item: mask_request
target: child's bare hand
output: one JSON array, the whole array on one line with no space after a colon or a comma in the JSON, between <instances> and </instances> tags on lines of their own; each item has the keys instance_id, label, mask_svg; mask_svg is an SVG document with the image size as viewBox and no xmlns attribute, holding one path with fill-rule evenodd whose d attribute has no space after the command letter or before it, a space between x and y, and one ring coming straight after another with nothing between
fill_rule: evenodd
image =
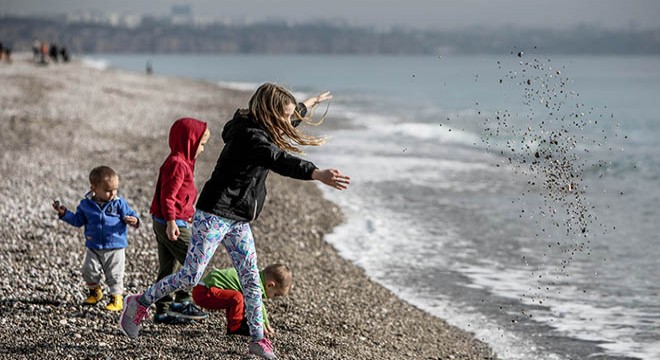
<instances>
[{"instance_id":1,"label":"child's bare hand","mask_svg":"<svg viewBox=\"0 0 660 360\"><path fill-rule=\"evenodd\" d=\"M268 338L274 338L275 336L275 332L270 325L266 325L264 328L264 335Z\"/></svg>"},{"instance_id":2,"label":"child's bare hand","mask_svg":"<svg viewBox=\"0 0 660 360\"><path fill-rule=\"evenodd\" d=\"M310 107L315 106L322 102L332 99L333 95L329 92L325 92L318 95L305 100L303 102L307 108L312 108Z\"/></svg>"},{"instance_id":3,"label":"child's bare hand","mask_svg":"<svg viewBox=\"0 0 660 360\"><path fill-rule=\"evenodd\" d=\"M177 241L179 234L180 236L180 231L178 225L177 225L175 220L169 220L171 221L167 221L166 234L169 240L173 241Z\"/></svg>"},{"instance_id":4,"label":"child's bare hand","mask_svg":"<svg viewBox=\"0 0 660 360\"><path fill-rule=\"evenodd\" d=\"M133 216L127 216L125 217L124 218L124 222L127 224L136 228L139 227L139 222L137 218Z\"/></svg>"},{"instance_id":5,"label":"child's bare hand","mask_svg":"<svg viewBox=\"0 0 660 360\"><path fill-rule=\"evenodd\" d=\"M62 206L58 200L54 200L53 204L52 205L53 209L57 212L60 217L64 215L66 212L66 207Z\"/></svg>"},{"instance_id":6,"label":"child's bare hand","mask_svg":"<svg viewBox=\"0 0 660 360\"><path fill-rule=\"evenodd\" d=\"M333 96L332 95L329 91L322 93L315 97L314 99L317 104L328 100L332 99Z\"/></svg>"},{"instance_id":7,"label":"child's bare hand","mask_svg":"<svg viewBox=\"0 0 660 360\"><path fill-rule=\"evenodd\" d=\"M322 170L316 169L312 174L312 179L320 181L325 184L336 189L341 190L346 189L350 183L350 177L342 174L339 170L335 169L326 169Z\"/></svg>"}]
</instances>

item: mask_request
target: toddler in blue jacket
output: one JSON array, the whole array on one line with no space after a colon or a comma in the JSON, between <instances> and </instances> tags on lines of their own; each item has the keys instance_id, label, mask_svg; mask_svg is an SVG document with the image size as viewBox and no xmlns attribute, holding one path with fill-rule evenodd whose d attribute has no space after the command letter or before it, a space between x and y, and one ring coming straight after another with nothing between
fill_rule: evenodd
<instances>
[{"instance_id":1,"label":"toddler in blue jacket","mask_svg":"<svg viewBox=\"0 0 660 360\"><path fill-rule=\"evenodd\" d=\"M121 311L123 307L123 282L125 263L125 249L127 245L127 224L136 228L141 224L138 215L122 198L117 196L119 181L117 173L111 168L107 166L100 166L93 169L90 173L89 178L91 189L80 202L75 213L71 212L58 201L53 202L53 207L58 213L60 219L76 227L84 226L85 243L87 250L81 271L88 290L88 296L83 303L87 305L95 305L102 299L103 295L100 285L101 275L105 274L106 282L110 290L111 298L105 309L111 311Z\"/></svg>"}]
</instances>

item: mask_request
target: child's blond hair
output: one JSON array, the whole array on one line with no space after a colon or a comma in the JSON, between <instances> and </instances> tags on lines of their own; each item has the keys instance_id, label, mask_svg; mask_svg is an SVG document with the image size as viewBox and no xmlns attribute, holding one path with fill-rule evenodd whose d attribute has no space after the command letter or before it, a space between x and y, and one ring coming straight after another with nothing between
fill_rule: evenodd
<instances>
[{"instance_id":1,"label":"child's blond hair","mask_svg":"<svg viewBox=\"0 0 660 360\"><path fill-rule=\"evenodd\" d=\"M284 107L290 104L296 105L296 99L286 88L272 83L265 83L259 87L252 97L249 102L249 111L252 116L269 134L274 143L283 150L296 153L303 153L297 145L312 145L317 146L324 143L325 139L304 134L295 127L286 118L284 122L276 117L284 117ZM304 117L296 110L294 113L295 120L300 120L311 125L310 117Z\"/></svg>"},{"instance_id":2,"label":"child's blond hair","mask_svg":"<svg viewBox=\"0 0 660 360\"><path fill-rule=\"evenodd\" d=\"M288 266L279 263L275 263L267 266L263 271L265 281L271 280L275 282L277 287L281 289L286 289L291 287L293 280L293 274L291 270Z\"/></svg>"}]
</instances>

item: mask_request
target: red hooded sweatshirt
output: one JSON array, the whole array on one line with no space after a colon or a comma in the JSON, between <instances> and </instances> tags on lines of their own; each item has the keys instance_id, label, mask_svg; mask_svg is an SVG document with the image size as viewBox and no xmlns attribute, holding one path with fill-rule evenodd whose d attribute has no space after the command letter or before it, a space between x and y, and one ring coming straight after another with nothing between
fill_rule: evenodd
<instances>
[{"instance_id":1,"label":"red hooded sweatshirt","mask_svg":"<svg viewBox=\"0 0 660 360\"><path fill-rule=\"evenodd\" d=\"M194 181L195 155L207 126L205 122L190 118L183 118L175 121L170 130L169 139L170 153L160 168L159 174L150 210L151 215L167 221L176 219L187 220L193 216L197 192Z\"/></svg>"}]
</instances>

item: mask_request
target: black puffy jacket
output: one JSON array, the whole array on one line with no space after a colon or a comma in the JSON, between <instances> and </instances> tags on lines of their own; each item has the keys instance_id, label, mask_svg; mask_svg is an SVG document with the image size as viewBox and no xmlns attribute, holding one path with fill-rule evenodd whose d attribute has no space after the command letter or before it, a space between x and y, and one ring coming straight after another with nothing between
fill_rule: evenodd
<instances>
[{"instance_id":1,"label":"black puffy jacket","mask_svg":"<svg viewBox=\"0 0 660 360\"><path fill-rule=\"evenodd\" d=\"M196 205L197 209L222 217L235 220L248 221L256 219L262 210L267 192L265 182L270 170L287 177L304 180L311 180L312 173L317 167L312 163L287 153L274 144L267 132L253 119L239 110L234 116L224 127L222 135L225 144L211 177L205 184Z\"/></svg>"}]
</instances>

